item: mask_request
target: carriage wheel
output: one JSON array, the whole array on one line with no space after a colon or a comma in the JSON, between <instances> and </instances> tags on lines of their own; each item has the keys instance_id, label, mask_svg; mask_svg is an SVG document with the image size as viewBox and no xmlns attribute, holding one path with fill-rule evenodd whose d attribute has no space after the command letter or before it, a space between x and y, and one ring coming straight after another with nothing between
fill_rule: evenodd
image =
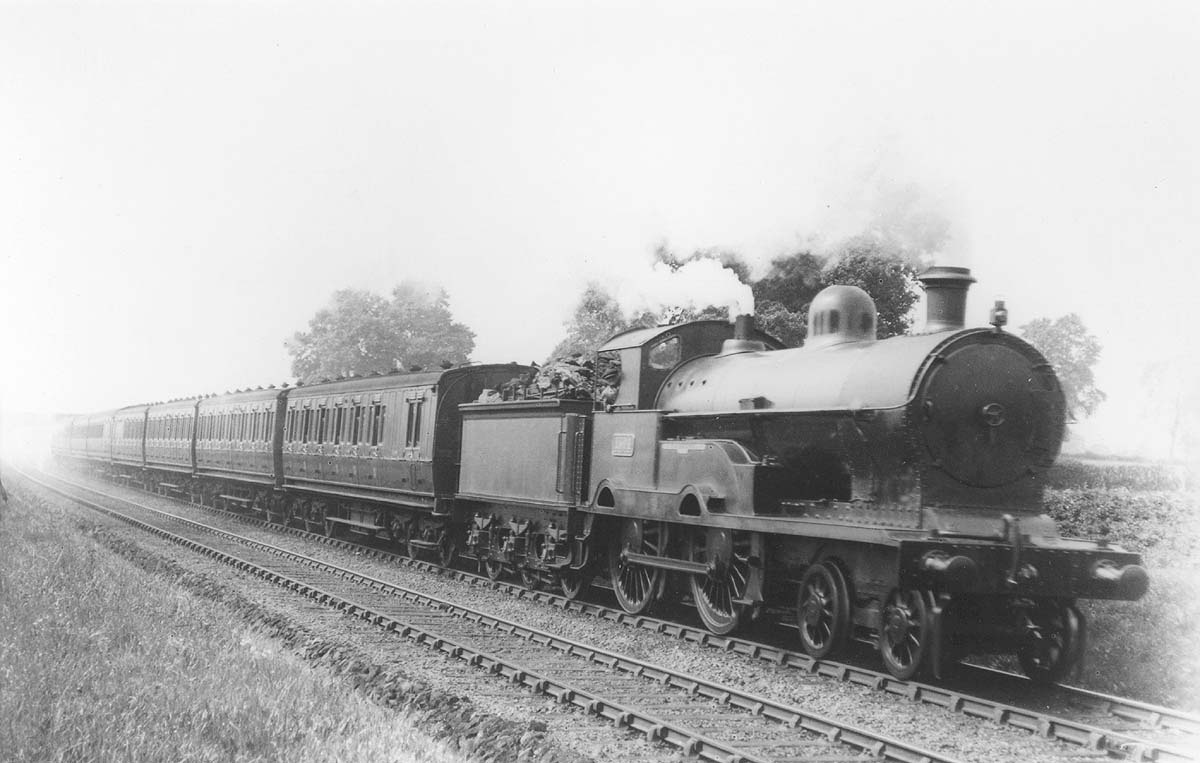
<instances>
[{"instance_id":1,"label":"carriage wheel","mask_svg":"<svg viewBox=\"0 0 1200 763\"><path fill-rule=\"evenodd\" d=\"M656 603L664 590L667 570L627 562L622 557L623 551L659 556L666 556L670 537L670 527L667 523L625 518L621 524L620 530L613 538L609 551L609 574L616 598L624 610L632 614L642 614L648 612Z\"/></svg>"},{"instance_id":2,"label":"carriage wheel","mask_svg":"<svg viewBox=\"0 0 1200 763\"><path fill-rule=\"evenodd\" d=\"M1017 657L1025 674L1037 684L1050 684L1062 680L1076 664L1081 654L1085 628L1083 619L1074 606L1054 603L1043 603L1022 614L1025 633L1022 645L1018 648Z\"/></svg>"},{"instance_id":3,"label":"carriage wheel","mask_svg":"<svg viewBox=\"0 0 1200 763\"><path fill-rule=\"evenodd\" d=\"M407 524L400 513L392 511L387 511L383 523L385 528L390 542L397 545L404 546L407 544L408 535L407 530Z\"/></svg>"},{"instance_id":4,"label":"carriage wheel","mask_svg":"<svg viewBox=\"0 0 1200 763\"><path fill-rule=\"evenodd\" d=\"M738 602L745 597L752 572L749 561L752 553L750 533L736 533L728 529L695 527L689 535L689 557L691 561L708 565L708 572L690 575L693 598L698 614L708 630L721 636L738 628L744 605Z\"/></svg>"},{"instance_id":5,"label":"carriage wheel","mask_svg":"<svg viewBox=\"0 0 1200 763\"><path fill-rule=\"evenodd\" d=\"M844 643L849 626L850 614L850 605L848 589L843 573L835 563L827 561L810 565L800 584L797 602L798 622L801 642L806 653L815 659L823 659L840 648Z\"/></svg>"},{"instance_id":6,"label":"carriage wheel","mask_svg":"<svg viewBox=\"0 0 1200 763\"><path fill-rule=\"evenodd\" d=\"M883 611L878 644L884 664L889 673L902 680L908 680L918 672L927 653L931 626L924 598L920 590L892 590Z\"/></svg>"}]
</instances>

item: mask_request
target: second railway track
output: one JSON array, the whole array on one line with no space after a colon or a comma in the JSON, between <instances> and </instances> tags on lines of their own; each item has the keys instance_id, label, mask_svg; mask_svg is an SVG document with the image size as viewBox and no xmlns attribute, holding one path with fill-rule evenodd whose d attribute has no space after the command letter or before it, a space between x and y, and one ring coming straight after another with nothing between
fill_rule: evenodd
<instances>
[{"instance_id":1,"label":"second railway track","mask_svg":"<svg viewBox=\"0 0 1200 763\"><path fill-rule=\"evenodd\" d=\"M526 685L703 758L717 760L783 760L879 753L896 760L938 760L947 759L859 729L842 729L834 722L786 705L561 638L398 587L328 564L329 581L306 583L291 578L300 568L258 573L332 602L339 607L398 630L411 638ZM869 686L887 693L947 708L971 717L1004 723L1080 746L1080 753L1148 760L1191 760L1190 753L1161 739L1191 746L1197 719L1168 709L1087 693L1074 692L1074 714L1089 721L1061 717L951 689L907 682L851 665L816 661L778 646L711 634L674 623L616 613L608 608L455 572L456 576L554 605L794 668L823 677ZM258 551L280 563L282 552L258 543ZM292 560L312 575L326 563ZM555 658L523 656L529 648L542 655L550 648ZM398 599L418 609L388 610ZM993 681L1011 682L1013 677L998 674ZM259 563L237 557L242 566Z\"/></svg>"}]
</instances>

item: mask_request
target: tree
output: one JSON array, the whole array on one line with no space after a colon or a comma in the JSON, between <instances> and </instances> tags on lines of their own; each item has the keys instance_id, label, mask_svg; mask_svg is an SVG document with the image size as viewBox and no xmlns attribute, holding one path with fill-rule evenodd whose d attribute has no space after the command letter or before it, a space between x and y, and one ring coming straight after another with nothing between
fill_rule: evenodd
<instances>
[{"instance_id":1,"label":"tree","mask_svg":"<svg viewBox=\"0 0 1200 763\"><path fill-rule=\"evenodd\" d=\"M550 358L566 357L578 352L586 356L594 353L596 349L614 335L630 328L634 323L626 319L620 306L612 295L596 282L591 282L587 286L570 320L565 324L568 335L555 346Z\"/></svg>"},{"instance_id":2,"label":"tree","mask_svg":"<svg viewBox=\"0 0 1200 763\"><path fill-rule=\"evenodd\" d=\"M1171 460L1181 459L1196 464L1196 455L1200 455L1200 368L1182 356L1171 358L1159 358L1147 364L1141 374L1142 416L1147 425L1145 429L1152 433L1150 442L1160 444L1165 439L1165 449L1159 452Z\"/></svg>"},{"instance_id":3,"label":"tree","mask_svg":"<svg viewBox=\"0 0 1200 763\"><path fill-rule=\"evenodd\" d=\"M911 311L918 298L914 268L900 251L866 236L848 241L826 258L805 250L774 260L768 273L753 285L756 303L756 317L760 327L790 345L799 345L806 335L808 308L813 298L827 286L838 284L855 285L865 290L874 300L878 314L877 337L884 338L904 333L911 324Z\"/></svg>"},{"instance_id":4,"label":"tree","mask_svg":"<svg viewBox=\"0 0 1200 763\"><path fill-rule=\"evenodd\" d=\"M877 312L877 338L885 338L905 333L911 325L911 311L919 297L916 286L916 270L899 250L889 248L865 236L849 240L832 258L821 274L822 287L835 284L859 286L874 299Z\"/></svg>"},{"instance_id":5,"label":"tree","mask_svg":"<svg viewBox=\"0 0 1200 763\"><path fill-rule=\"evenodd\" d=\"M1098 339L1089 332L1078 315L1072 313L1053 320L1040 318L1021 327L1022 337L1040 350L1055 369L1066 398L1068 415L1074 420L1081 410L1084 417L1093 413L1097 406L1106 399L1106 394L1097 387L1094 379L1093 368L1102 350Z\"/></svg>"},{"instance_id":6,"label":"tree","mask_svg":"<svg viewBox=\"0 0 1200 763\"><path fill-rule=\"evenodd\" d=\"M429 289L414 283L401 283L393 291L390 300L366 290L347 289L334 292L331 306L319 310L309 322L308 331L296 333L285 345L292 357L292 373L303 383L397 369L433 368L466 362L474 346L474 334L464 325L453 321L444 289Z\"/></svg>"},{"instance_id":7,"label":"tree","mask_svg":"<svg viewBox=\"0 0 1200 763\"><path fill-rule=\"evenodd\" d=\"M806 335L808 308L815 295L828 285L847 284L862 287L876 301L880 339L905 332L911 321L909 315L918 298L914 269L901 250L865 236L849 241L827 258L804 250L774 260L765 276L751 283L757 327L788 345L799 346ZM672 297L664 300L650 312L646 312L627 320L616 297L596 283L590 283L571 320L566 323L567 337L555 348L553 358L577 352L588 354L614 334L633 327L711 318L731 320L727 306L705 305L702 299L720 298L710 294L696 299L689 305L671 305ZM733 285L742 289L750 279L750 270L736 254L722 250L700 250L681 258L660 245L654 254L655 261L670 268L672 278L685 275L687 265L702 260L715 260L738 277ZM697 297L694 289L685 295Z\"/></svg>"}]
</instances>

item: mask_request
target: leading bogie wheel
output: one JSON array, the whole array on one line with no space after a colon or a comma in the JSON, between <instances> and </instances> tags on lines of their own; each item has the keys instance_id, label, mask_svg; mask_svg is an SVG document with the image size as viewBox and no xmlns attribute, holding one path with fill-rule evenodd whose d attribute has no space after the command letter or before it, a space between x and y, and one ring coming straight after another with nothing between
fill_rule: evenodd
<instances>
[{"instance_id":1,"label":"leading bogie wheel","mask_svg":"<svg viewBox=\"0 0 1200 763\"><path fill-rule=\"evenodd\" d=\"M912 679L922 667L929 648L931 625L923 592L911 589L905 590L895 589L889 596L883 611L878 640L878 646L885 666L889 673L902 680Z\"/></svg>"},{"instance_id":2,"label":"leading bogie wheel","mask_svg":"<svg viewBox=\"0 0 1200 763\"><path fill-rule=\"evenodd\" d=\"M1022 643L1017 652L1017 658L1025 674L1035 683L1049 684L1061 681L1074 668L1082 654L1085 628L1083 619L1074 606L1054 603L1046 603L1038 605L1023 615L1024 634Z\"/></svg>"},{"instance_id":3,"label":"leading bogie wheel","mask_svg":"<svg viewBox=\"0 0 1200 763\"><path fill-rule=\"evenodd\" d=\"M636 519L626 519L621 522L619 531L613 535L609 550L609 571L610 579L617 601L624 610L632 614L644 614L650 611L658 601L665 587L666 570L656 567L650 567L631 562L624 558L626 553L639 553L656 556L663 556L667 554L670 538L670 527L667 523L647 521Z\"/></svg>"},{"instance_id":4,"label":"leading bogie wheel","mask_svg":"<svg viewBox=\"0 0 1200 763\"><path fill-rule=\"evenodd\" d=\"M837 651L844 645L850 625L850 599L845 577L836 562L826 561L811 565L801 580L797 600L797 613L800 637L805 652L815 659L822 659Z\"/></svg>"}]
</instances>

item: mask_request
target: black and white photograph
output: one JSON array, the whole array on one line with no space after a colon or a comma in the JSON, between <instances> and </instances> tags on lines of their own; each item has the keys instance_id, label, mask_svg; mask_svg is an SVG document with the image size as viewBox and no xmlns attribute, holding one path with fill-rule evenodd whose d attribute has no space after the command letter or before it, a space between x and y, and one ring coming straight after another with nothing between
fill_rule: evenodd
<instances>
[{"instance_id":1,"label":"black and white photograph","mask_svg":"<svg viewBox=\"0 0 1200 763\"><path fill-rule=\"evenodd\" d=\"M811 763L848 760L947 763L1200 760L1200 343L1193 315L1200 270L1200 9L1195 3L614 1L0 0L0 760L20 762L351 763Z\"/></svg>"}]
</instances>

